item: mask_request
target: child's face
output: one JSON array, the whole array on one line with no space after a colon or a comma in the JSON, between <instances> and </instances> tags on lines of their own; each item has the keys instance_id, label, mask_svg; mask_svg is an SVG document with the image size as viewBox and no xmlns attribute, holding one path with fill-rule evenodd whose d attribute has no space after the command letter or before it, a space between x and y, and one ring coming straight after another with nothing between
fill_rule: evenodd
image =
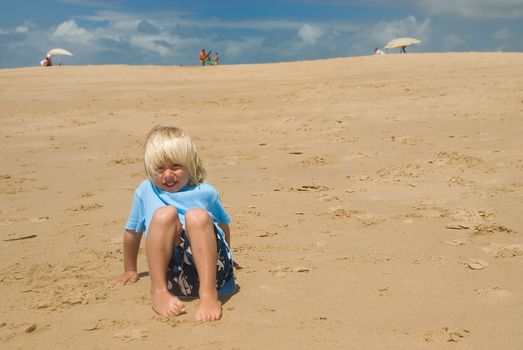
<instances>
[{"instance_id":1,"label":"child's face","mask_svg":"<svg viewBox=\"0 0 523 350\"><path fill-rule=\"evenodd\" d=\"M157 170L154 179L154 184L159 188L165 191L170 192L177 192L184 188L189 182L189 174L186 168L180 165L169 162L162 167Z\"/></svg>"}]
</instances>

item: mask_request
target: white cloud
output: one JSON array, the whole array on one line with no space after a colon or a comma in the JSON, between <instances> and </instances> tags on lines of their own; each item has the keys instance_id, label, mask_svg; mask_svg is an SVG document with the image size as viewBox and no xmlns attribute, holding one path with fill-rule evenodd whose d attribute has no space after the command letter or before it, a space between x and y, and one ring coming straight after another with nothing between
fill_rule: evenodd
<instances>
[{"instance_id":1,"label":"white cloud","mask_svg":"<svg viewBox=\"0 0 523 350\"><path fill-rule=\"evenodd\" d=\"M18 33L27 33L29 29L27 27L23 26L18 26L17 28L16 26L15 32Z\"/></svg>"},{"instance_id":2,"label":"white cloud","mask_svg":"<svg viewBox=\"0 0 523 350\"><path fill-rule=\"evenodd\" d=\"M304 44L309 45L314 45L317 41L317 40L321 38L323 34L323 30L320 27L307 24L303 24L298 30L298 35L300 39Z\"/></svg>"},{"instance_id":3,"label":"white cloud","mask_svg":"<svg viewBox=\"0 0 523 350\"><path fill-rule=\"evenodd\" d=\"M111 22L111 24L108 28L108 30L124 34L125 33L131 33L137 30L139 26L142 21L139 19L121 19Z\"/></svg>"},{"instance_id":4,"label":"white cloud","mask_svg":"<svg viewBox=\"0 0 523 350\"><path fill-rule=\"evenodd\" d=\"M167 41L161 41L157 36L151 35L132 35L129 40L130 44L136 47L155 53L159 54L161 56L167 56L172 53L170 49L165 45L159 42L168 43Z\"/></svg>"},{"instance_id":5,"label":"white cloud","mask_svg":"<svg viewBox=\"0 0 523 350\"><path fill-rule=\"evenodd\" d=\"M164 57L172 54L170 46L175 41L175 37L158 32L157 34L146 34L139 32L139 25L143 21L132 16L121 15L116 17L106 26L98 26L94 28L84 28L78 25L75 20L69 20L62 23L52 32L51 37L56 41L67 41L72 45L78 48L88 47L90 52L109 50L114 49L107 43L114 42L119 43L123 45L127 44L132 47L154 54Z\"/></svg>"},{"instance_id":6,"label":"white cloud","mask_svg":"<svg viewBox=\"0 0 523 350\"><path fill-rule=\"evenodd\" d=\"M85 29L78 26L74 20L69 20L62 23L56 28L52 34L52 36L58 39L72 42L81 43L86 43L93 39L93 34Z\"/></svg>"},{"instance_id":7,"label":"white cloud","mask_svg":"<svg viewBox=\"0 0 523 350\"><path fill-rule=\"evenodd\" d=\"M29 28L25 26L18 26L13 30L14 29L7 30L0 28L0 35L6 35L16 33L27 33L29 30Z\"/></svg>"}]
</instances>

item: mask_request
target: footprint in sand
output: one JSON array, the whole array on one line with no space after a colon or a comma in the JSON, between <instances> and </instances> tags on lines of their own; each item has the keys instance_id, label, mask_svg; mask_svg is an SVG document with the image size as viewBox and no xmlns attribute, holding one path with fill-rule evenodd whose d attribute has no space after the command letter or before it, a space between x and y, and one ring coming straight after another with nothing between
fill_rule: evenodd
<instances>
[{"instance_id":1,"label":"footprint in sand","mask_svg":"<svg viewBox=\"0 0 523 350\"><path fill-rule=\"evenodd\" d=\"M32 334L41 330L48 329L50 325L38 325L32 322L27 322L13 323L9 324L3 321L0 325L0 340L4 342L9 340L18 335L22 335L23 334L27 336Z\"/></svg>"},{"instance_id":2,"label":"footprint in sand","mask_svg":"<svg viewBox=\"0 0 523 350\"><path fill-rule=\"evenodd\" d=\"M356 143L360 141L360 138L355 136L349 136L349 137L341 135L329 135L327 139L328 141L326 142L337 144L352 143Z\"/></svg>"},{"instance_id":3,"label":"footprint in sand","mask_svg":"<svg viewBox=\"0 0 523 350\"><path fill-rule=\"evenodd\" d=\"M130 157L124 154L118 154L111 156L109 163L109 164L114 165L124 165L133 164L139 162L141 162L141 158L135 157Z\"/></svg>"},{"instance_id":4,"label":"footprint in sand","mask_svg":"<svg viewBox=\"0 0 523 350\"><path fill-rule=\"evenodd\" d=\"M29 183L34 182L34 179L25 178L25 177L16 176L8 174L3 174L5 175L0 175L0 194L14 194L29 190L23 185Z\"/></svg>"},{"instance_id":5,"label":"footprint in sand","mask_svg":"<svg viewBox=\"0 0 523 350\"><path fill-rule=\"evenodd\" d=\"M501 225L493 224L488 225L484 224L479 224L481 225L478 225L474 228L474 232L471 234L478 236L485 235L506 234L510 234L515 232L515 231L507 227Z\"/></svg>"},{"instance_id":6,"label":"footprint in sand","mask_svg":"<svg viewBox=\"0 0 523 350\"><path fill-rule=\"evenodd\" d=\"M360 222L362 226L372 226L377 225L386 221L386 219L378 215L371 213L360 213L355 215L356 219Z\"/></svg>"},{"instance_id":7,"label":"footprint in sand","mask_svg":"<svg viewBox=\"0 0 523 350\"><path fill-rule=\"evenodd\" d=\"M66 209L73 212L86 211L90 211L99 209L103 207L104 206L97 203L93 203L95 204L83 204L77 207Z\"/></svg>"},{"instance_id":8,"label":"footprint in sand","mask_svg":"<svg viewBox=\"0 0 523 350\"><path fill-rule=\"evenodd\" d=\"M320 185L301 185L303 186L297 188L293 187L289 188L289 191L292 192L315 192L326 191L330 190L328 187Z\"/></svg>"},{"instance_id":9,"label":"footprint in sand","mask_svg":"<svg viewBox=\"0 0 523 350\"><path fill-rule=\"evenodd\" d=\"M49 220L50 218L47 216L43 216L41 217L33 217L28 220L32 223L41 223Z\"/></svg>"},{"instance_id":10,"label":"footprint in sand","mask_svg":"<svg viewBox=\"0 0 523 350\"><path fill-rule=\"evenodd\" d=\"M398 143L404 145L410 146L414 146L422 144L428 144L427 142L422 139L411 136L405 135L407 136L390 136L390 140L392 140L392 142Z\"/></svg>"},{"instance_id":11,"label":"footprint in sand","mask_svg":"<svg viewBox=\"0 0 523 350\"><path fill-rule=\"evenodd\" d=\"M459 177L453 177L449 179L448 178L447 185L451 187L476 187L476 183L473 181L469 180Z\"/></svg>"},{"instance_id":12,"label":"footprint in sand","mask_svg":"<svg viewBox=\"0 0 523 350\"><path fill-rule=\"evenodd\" d=\"M351 154L347 156L344 157L343 160L353 160L365 158L369 158L377 156L379 154L376 152L372 153L356 152L358 153Z\"/></svg>"},{"instance_id":13,"label":"footprint in sand","mask_svg":"<svg viewBox=\"0 0 523 350\"><path fill-rule=\"evenodd\" d=\"M116 333L115 336L116 337L125 342L131 341L144 340L147 338L147 332L143 330L136 329L132 329L130 330L126 330Z\"/></svg>"},{"instance_id":14,"label":"footprint in sand","mask_svg":"<svg viewBox=\"0 0 523 350\"><path fill-rule=\"evenodd\" d=\"M334 219L347 218L352 218L355 214L359 214L363 213L357 210L347 210L341 207L337 206L336 207L332 207L326 212L322 214L325 215L329 216Z\"/></svg>"},{"instance_id":15,"label":"footprint in sand","mask_svg":"<svg viewBox=\"0 0 523 350\"><path fill-rule=\"evenodd\" d=\"M493 218L495 215L494 213L486 210L471 209L465 208L460 208L445 212L441 217L446 217L450 218L457 223L463 223L462 227L463 226L471 226L481 224L483 224Z\"/></svg>"},{"instance_id":16,"label":"footprint in sand","mask_svg":"<svg viewBox=\"0 0 523 350\"><path fill-rule=\"evenodd\" d=\"M461 263L470 269L473 270L482 270L488 267L489 265L486 261L477 259L472 259Z\"/></svg>"},{"instance_id":17,"label":"footprint in sand","mask_svg":"<svg viewBox=\"0 0 523 350\"><path fill-rule=\"evenodd\" d=\"M318 156L314 156L316 157L312 157L302 160L301 163L302 165L307 166L311 166L324 165L332 162L327 158L329 157Z\"/></svg>"},{"instance_id":18,"label":"footprint in sand","mask_svg":"<svg viewBox=\"0 0 523 350\"><path fill-rule=\"evenodd\" d=\"M387 286L388 287L385 287L377 289L377 294L380 296L387 296L392 295L392 292L391 287Z\"/></svg>"},{"instance_id":19,"label":"footprint in sand","mask_svg":"<svg viewBox=\"0 0 523 350\"><path fill-rule=\"evenodd\" d=\"M447 241L443 242L444 244L452 246L458 246L465 245L465 242L461 240L457 239L455 239L451 241Z\"/></svg>"},{"instance_id":20,"label":"footprint in sand","mask_svg":"<svg viewBox=\"0 0 523 350\"><path fill-rule=\"evenodd\" d=\"M394 166L378 170L376 174L383 182L396 183L407 181L412 182L412 180L418 178L425 173L425 170L420 166L416 164L408 164L406 165L398 166Z\"/></svg>"},{"instance_id":21,"label":"footprint in sand","mask_svg":"<svg viewBox=\"0 0 523 350\"><path fill-rule=\"evenodd\" d=\"M463 208L459 208L451 210L445 202L436 202L428 200L423 200L420 204L414 207L414 211L405 216L409 218L418 219L422 217L441 218L447 218L451 220L445 227L448 229L468 229L485 223L495 216L495 214L487 210Z\"/></svg>"},{"instance_id":22,"label":"footprint in sand","mask_svg":"<svg viewBox=\"0 0 523 350\"><path fill-rule=\"evenodd\" d=\"M290 273L306 273L310 272L311 269L309 267L303 266L290 267L286 265L281 265L277 267L269 270L267 271L270 272L276 277L285 277Z\"/></svg>"},{"instance_id":23,"label":"footprint in sand","mask_svg":"<svg viewBox=\"0 0 523 350\"><path fill-rule=\"evenodd\" d=\"M339 197L330 195L326 193L321 193L323 194L319 194L317 198L319 201L328 202L339 202L341 201Z\"/></svg>"},{"instance_id":24,"label":"footprint in sand","mask_svg":"<svg viewBox=\"0 0 523 350\"><path fill-rule=\"evenodd\" d=\"M347 210L340 206L330 207L327 212L322 213L322 215L326 215L334 219L355 219L363 226L373 226L381 223L385 221L386 219L378 215L371 213L366 213L359 210Z\"/></svg>"},{"instance_id":25,"label":"footprint in sand","mask_svg":"<svg viewBox=\"0 0 523 350\"><path fill-rule=\"evenodd\" d=\"M501 258L514 257L523 255L523 244L491 244L487 247L483 247L482 250L486 253L493 257L497 258Z\"/></svg>"},{"instance_id":26,"label":"footprint in sand","mask_svg":"<svg viewBox=\"0 0 523 350\"><path fill-rule=\"evenodd\" d=\"M462 340L466 337L470 335L470 331L463 329L452 329L449 327L442 327L441 329L435 330L431 330L424 332L422 336L425 342L429 343L442 342L458 342Z\"/></svg>"},{"instance_id":27,"label":"footprint in sand","mask_svg":"<svg viewBox=\"0 0 523 350\"><path fill-rule=\"evenodd\" d=\"M484 161L481 159L476 157L465 155L461 153L454 151L450 152L443 151L436 153L436 160L432 163L443 165L448 165L460 167L471 168L477 168L483 165Z\"/></svg>"}]
</instances>

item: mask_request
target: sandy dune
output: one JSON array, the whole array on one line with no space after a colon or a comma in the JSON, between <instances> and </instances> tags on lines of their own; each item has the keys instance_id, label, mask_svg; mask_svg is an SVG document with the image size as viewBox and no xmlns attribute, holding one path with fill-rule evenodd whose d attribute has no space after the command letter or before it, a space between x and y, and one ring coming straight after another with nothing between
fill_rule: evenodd
<instances>
[{"instance_id":1,"label":"sandy dune","mask_svg":"<svg viewBox=\"0 0 523 350\"><path fill-rule=\"evenodd\" d=\"M166 349L523 349L523 54L497 53L389 55L278 64L207 67L100 66L0 69L0 240L0 340L2 349L113 349L117 348ZM236 258L244 268L236 272L239 292L223 304L223 320L209 325L193 321L198 300L188 302L188 314L168 320L157 316L149 306L147 267L143 250L138 261L144 277L135 285L112 289L107 281L122 271L122 235L134 188L143 179L142 142L149 129L158 123L179 125L193 136L207 165L210 183L219 189L232 219L232 245Z\"/></svg>"}]
</instances>

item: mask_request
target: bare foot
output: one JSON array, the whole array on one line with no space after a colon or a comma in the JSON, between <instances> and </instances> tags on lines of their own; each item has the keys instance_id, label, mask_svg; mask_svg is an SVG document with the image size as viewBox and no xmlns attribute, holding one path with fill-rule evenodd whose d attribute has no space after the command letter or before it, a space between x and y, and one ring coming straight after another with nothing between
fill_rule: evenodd
<instances>
[{"instance_id":1,"label":"bare foot","mask_svg":"<svg viewBox=\"0 0 523 350\"><path fill-rule=\"evenodd\" d=\"M151 301L152 307L154 311L163 316L176 316L186 312L185 304L182 301L165 289L160 290L155 290L151 291Z\"/></svg>"},{"instance_id":2,"label":"bare foot","mask_svg":"<svg viewBox=\"0 0 523 350\"><path fill-rule=\"evenodd\" d=\"M221 319L221 304L218 299L217 292L215 293L211 293L210 295L206 294L200 294L200 304L198 309L195 315L196 320L201 321L215 321Z\"/></svg>"}]
</instances>

